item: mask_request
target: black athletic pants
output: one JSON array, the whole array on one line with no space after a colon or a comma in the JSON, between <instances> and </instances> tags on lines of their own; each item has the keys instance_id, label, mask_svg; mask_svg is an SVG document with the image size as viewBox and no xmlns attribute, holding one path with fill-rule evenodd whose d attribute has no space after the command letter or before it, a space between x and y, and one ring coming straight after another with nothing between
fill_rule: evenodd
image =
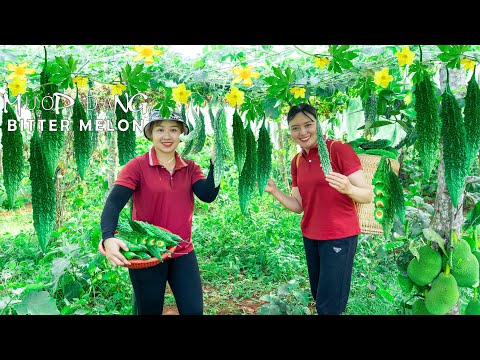
<instances>
[{"instance_id":1,"label":"black athletic pants","mask_svg":"<svg viewBox=\"0 0 480 360\"><path fill-rule=\"evenodd\" d=\"M161 315L163 310L165 292L167 280L175 298L176 304L180 315L203 315L203 301L201 281L197 259L194 250L189 253L176 258L166 260L158 265L149 268L139 269L129 269L130 278L132 283L137 309L138 315L149 315L154 314Z\"/></svg>"},{"instance_id":2,"label":"black athletic pants","mask_svg":"<svg viewBox=\"0 0 480 360\"><path fill-rule=\"evenodd\" d=\"M312 295L316 303L316 307L318 315L339 315L345 310L349 295L354 256L356 251L358 234L350 237L333 240L313 240L303 237L308 271Z\"/></svg>"}]
</instances>

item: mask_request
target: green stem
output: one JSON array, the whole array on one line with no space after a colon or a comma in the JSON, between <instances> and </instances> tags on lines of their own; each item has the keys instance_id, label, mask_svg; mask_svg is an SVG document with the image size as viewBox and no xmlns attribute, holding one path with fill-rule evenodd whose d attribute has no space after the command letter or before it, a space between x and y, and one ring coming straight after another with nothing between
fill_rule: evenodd
<instances>
[{"instance_id":1,"label":"green stem","mask_svg":"<svg viewBox=\"0 0 480 360\"><path fill-rule=\"evenodd\" d=\"M478 251L478 247L477 232L479 226L475 226L473 230L474 239L475 251Z\"/></svg>"},{"instance_id":2,"label":"green stem","mask_svg":"<svg viewBox=\"0 0 480 360\"><path fill-rule=\"evenodd\" d=\"M309 53L307 52L295 45L293 45L297 50L307 55L317 57L317 55L315 54Z\"/></svg>"}]
</instances>

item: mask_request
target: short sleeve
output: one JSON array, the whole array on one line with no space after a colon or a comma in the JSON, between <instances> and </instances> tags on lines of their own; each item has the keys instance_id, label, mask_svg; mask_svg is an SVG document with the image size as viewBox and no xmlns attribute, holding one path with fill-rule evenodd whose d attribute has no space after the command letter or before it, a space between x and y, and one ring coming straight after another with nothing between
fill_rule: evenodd
<instances>
[{"instance_id":1,"label":"short sleeve","mask_svg":"<svg viewBox=\"0 0 480 360\"><path fill-rule=\"evenodd\" d=\"M341 173L347 176L357 171L363 169L359 158L352 147L347 143L338 141L332 144L332 148L331 155L335 160Z\"/></svg>"},{"instance_id":2,"label":"short sleeve","mask_svg":"<svg viewBox=\"0 0 480 360\"><path fill-rule=\"evenodd\" d=\"M122 168L115 182L115 185L122 185L127 187L133 190L135 190L139 187L140 183L141 169L138 160L135 158L133 158Z\"/></svg>"},{"instance_id":3,"label":"short sleeve","mask_svg":"<svg viewBox=\"0 0 480 360\"><path fill-rule=\"evenodd\" d=\"M191 183L192 185L199 180L204 179L206 179L206 177L198 164L194 162L192 162L193 166L192 177L192 181Z\"/></svg>"},{"instance_id":4,"label":"short sleeve","mask_svg":"<svg viewBox=\"0 0 480 360\"><path fill-rule=\"evenodd\" d=\"M292 159L291 164L291 171L292 183L291 187L297 187L297 166L296 159L297 161L297 156L300 156L300 154L298 154Z\"/></svg>"}]
</instances>

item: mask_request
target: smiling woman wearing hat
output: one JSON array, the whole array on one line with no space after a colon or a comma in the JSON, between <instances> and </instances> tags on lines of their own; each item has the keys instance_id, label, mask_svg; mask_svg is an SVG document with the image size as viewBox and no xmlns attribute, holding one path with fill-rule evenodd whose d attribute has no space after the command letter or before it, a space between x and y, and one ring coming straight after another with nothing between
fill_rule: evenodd
<instances>
[{"instance_id":1,"label":"smiling woman wearing hat","mask_svg":"<svg viewBox=\"0 0 480 360\"><path fill-rule=\"evenodd\" d=\"M120 212L133 195L132 218L165 228L181 237L186 241L180 242L170 258L153 267L141 269L128 269L139 314L162 314L166 284L168 282L176 300L177 307L180 314L203 314L203 303L202 288L198 264L192 241L192 221L194 205L194 193L201 201L212 202L216 197L220 187L214 188L213 172L214 168L212 157L209 172L206 178L199 165L193 161L182 158L176 150L179 144L181 133L188 134L189 130L185 120L173 111L168 118L163 118L158 110L153 110L143 130L146 138L154 144L147 153L132 159L122 168L106 201L101 217L102 240L108 261L114 266L123 266L131 264L120 252L120 248L127 250L126 244L121 240L114 237Z\"/></svg>"}]
</instances>

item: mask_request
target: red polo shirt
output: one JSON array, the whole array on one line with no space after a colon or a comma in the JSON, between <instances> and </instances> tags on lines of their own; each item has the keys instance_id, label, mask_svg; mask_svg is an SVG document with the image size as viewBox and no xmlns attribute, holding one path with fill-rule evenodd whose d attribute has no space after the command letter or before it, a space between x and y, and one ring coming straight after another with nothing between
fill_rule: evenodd
<instances>
[{"instance_id":1,"label":"red polo shirt","mask_svg":"<svg viewBox=\"0 0 480 360\"><path fill-rule=\"evenodd\" d=\"M327 240L343 238L355 235L361 232L354 202L350 197L337 191L329 185L325 178L324 172L320 166L320 161L317 145L307 153L304 149L291 160L292 187L298 187L301 196L304 211L301 223L302 235L312 240ZM350 145L339 141L326 140L327 148L330 155L332 170L347 176L362 168L359 158ZM297 169L297 156L300 156Z\"/></svg>"},{"instance_id":2,"label":"red polo shirt","mask_svg":"<svg viewBox=\"0 0 480 360\"><path fill-rule=\"evenodd\" d=\"M187 241L186 243L181 242L172 255L172 258L187 254L194 249L191 238L192 230L192 220L194 205L194 197L192 186L196 181L206 178L199 165L193 161L184 159L175 151L176 162L172 176L164 166L159 163L155 153L156 148L152 147L149 152L132 159L123 167L114 184L122 185L134 190L133 197L134 206L132 215L133 219L147 222L167 229Z\"/></svg>"}]
</instances>

